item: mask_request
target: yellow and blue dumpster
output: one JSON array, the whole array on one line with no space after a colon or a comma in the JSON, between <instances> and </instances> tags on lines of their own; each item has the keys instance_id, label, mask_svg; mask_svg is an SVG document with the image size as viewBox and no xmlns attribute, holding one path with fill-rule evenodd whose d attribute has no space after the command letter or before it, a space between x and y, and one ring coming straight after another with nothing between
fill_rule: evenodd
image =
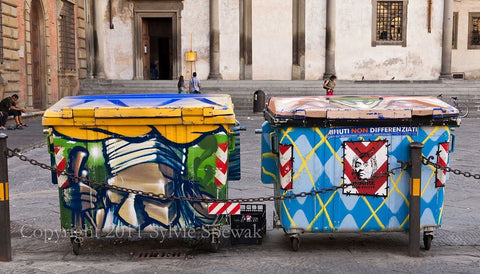
<instances>
[{"instance_id":1,"label":"yellow and blue dumpster","mask_svg":"<svg viewBox=\"0 0 480 274\"><path fill-rule=\"evenodd\" d=\"M240 179L240 160L238 152L234 160L229 155L235 152L235 145L239 146L234 133L237 124L230 95L178 94L124 94L65 97L44 112L43 125L49 129L48 141L52 164L58 171L51 174L53 183L58 184L60 202L61 226L68 232L84 232L115 236L123 235L127 232L150 232L158 234L158 230L179 230L198 229L225 224L228 207L214 215L209 204L193 199L222 199L228 197L227 180L233 178ZM74 244L74 253L78 246ZM174 199L166 197L179 197Z\"/></svg>"},{"instance_id":2,"label":"yellow and blue dumpster","mask_svg":"<svg viewBox=\"0 0 480 274\"><path fill-rule=\"evenodd\" d=\"M297 251L299 243L298 234L307 232L407 231L409 227L409 187L410 175L407 167L410 159L409 143L418 142L424 145L422 155L444 167L448 165L449 153L453 151L454 143L451 128L459 125L458 110L434 97L422 96L403 97L399 96L312 96L308 97L272 97L268 102L262 132L262 183L274 184L274 194L288 198L275 201L276 224L291 235L292 248ZM421 171L421 227L424 232L424 241L429 246L433 231L442 224L445 187L448 175L444 170L422 164ZM325 189L325 193L317 192Z\"/></svg>"}]
</instances>

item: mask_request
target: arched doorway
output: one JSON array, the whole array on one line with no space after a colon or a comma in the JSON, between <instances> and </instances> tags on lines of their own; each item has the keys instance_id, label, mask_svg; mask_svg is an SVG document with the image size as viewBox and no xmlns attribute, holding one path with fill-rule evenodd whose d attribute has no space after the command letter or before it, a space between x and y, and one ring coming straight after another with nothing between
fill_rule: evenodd
<instances>
[{"instance_id":1,"label":"arched doorway","mask_svg":"<svg viewBox=\"0 0 480 274\"><path fill-rule=\"evenodd\" d=\"M33 107L37 109L46 109L46 92L44 76L45 74L45 61L43 37L44 37L44 23L43 8L39 0L33 0L30 9L30 35L31 57L31 86Z\"/></svg>"}]
</instances>

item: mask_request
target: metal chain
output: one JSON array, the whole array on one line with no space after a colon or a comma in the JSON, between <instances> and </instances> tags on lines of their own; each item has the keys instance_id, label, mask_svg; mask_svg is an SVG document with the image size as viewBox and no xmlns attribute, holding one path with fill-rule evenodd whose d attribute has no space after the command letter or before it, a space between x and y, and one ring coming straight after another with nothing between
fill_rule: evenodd
<instances>
[{"instance_id":1,"label":"metal chain","mask_svg":"<svg viewBox=\"0 0 480 274\"><path fill-rule=\"evenodd\" d=\"M14 149L14 150L7 148L7 157L10 158L15 156L21 160L44 169L55 173L58 175L64 175L72 179L76 182L81 182L86 184L91 187L94 186L99 186L102 188L114 190L127 193L130 193L154 199L186 201L195 202L211 203L215 202L232 203L243 203L272 201L279 200L294 199L300 197L314 196L318 194L324 194L329 192L333 192L339 189L345 189L351 186L359 185L367 183L368 180L362 180L357 182L353 182L349 184L343 184L339 186L333 186L329 188L324 188L307 192L294 193L278 196L271 196L251 198L236 198L216 199L208 198L186 197L180 197L173 195L168 195L160 194L111 185L106 183L88 179L85 177L80 177L75 175L40 162L34 159L31 159L21 154L19 149ZM383 176L388 176L393 173L392 171L400 168L404 169L407 167L398 167L381 174L377 174L375 178ZM346 195L350 194L348 191Z\"/></svg>"},{"instance_id":2,"label":"metal chain","mask_svg":"<svg viewBox=\"0 0 480 274\"><path fill-rule=\"evenodd\" d=\"M457 175L462 175L468 178L471 177L476 178L474 179L480 180L480 174L473 174L469 172L464 172L458 169L453 169L447 166L443 166L437 163L432 162L431 160L435 158L432 156L431 156L427 158L423 156L423 161L421 162L425 165L430 165L436 168L437 169L443 170L447 172L451 172Z\"/></svg>"}]
</instances>

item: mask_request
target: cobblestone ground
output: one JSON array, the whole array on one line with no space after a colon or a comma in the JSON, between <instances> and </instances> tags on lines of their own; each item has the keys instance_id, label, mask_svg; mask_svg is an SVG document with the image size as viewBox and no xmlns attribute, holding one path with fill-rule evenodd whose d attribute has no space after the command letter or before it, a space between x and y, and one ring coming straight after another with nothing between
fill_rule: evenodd
<instances>
[{"instance_id":1,"label":"cobblestone ground","mask_svg":"<svg viewBox=\"0 0 480 274\"><path fill-rule=\"evenodd\" d=\"M322 272L353 273L391 272L454 273L478 273L480 269L480 213L476 209L480 195L478 190L479 180L452 174L447 184L443 226L435 234L430 251L421 250L419 258L408 257L408 234L400 232L392 233L322 233L301 235L301 243L299 252L291 251L289 240L281 230L272 228L272 204L267 202L267 235L261 245L232 245L226 240L217 253L210 252L201 245L193 249L178 239L159 240L135 239L86 238L78 256L73 255L69 238L55 233L60 231L58 192L56 186L51 185L51 173L12 157L9 162L10 204L12 236L12 261L0 263L1 272L57 272L65 273L84 272L95 273L160 272L219 273ZM240 124L247 126L247 131L241 133L242 153L242 180L229 183L230 197L255 197L273 195L272 186L260 183L260 135L254 135L255 129L261 127L264 118L258 114L250 117L239 117ZM451 157L451 167L479 174L480 160L477 156L480 139L479 119L465 119L456 132L456 148ZM159 249L180 250L183 259L134 259L133 253ZM48 165L50 160L44 145L24 154Z\"/></svg>"}]
</instances>

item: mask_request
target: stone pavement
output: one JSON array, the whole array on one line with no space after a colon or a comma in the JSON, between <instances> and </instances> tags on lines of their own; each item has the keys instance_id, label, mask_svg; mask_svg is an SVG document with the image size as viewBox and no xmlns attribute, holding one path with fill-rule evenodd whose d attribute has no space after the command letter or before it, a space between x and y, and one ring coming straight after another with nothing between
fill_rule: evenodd
<instances>
[{"instance_id":1,"label":"stone pavement","mask_svg":"<svg viewBox=\"0 0 480 274\"><path fill-rule=\"evenodd\" d=\"M300 251L291 252L289 240L281 230L272 228L272 203L267 202L267 234L262 245L230 245L227 240L216 254L201 248L188 249L177 240L166 240L90 238L84 241L79 257L72 254L69 238L60 234L58 188L51 184L51 173L15 157L8 160L9 170L11 224L12 236L12 262L0 262L0 271L4 273L23 272L63 273L68 272L113 273L152 273L161 272L202 273L268 273L272 272L317 273L321 272L356 273L402 272L407 273L478 273L480 269L480 214L477 209L480 198L479 181L472 178L451 174L446 188L443 225L435 234L430 251L421 250L419 258L408 257L408 234L400 232L380 233L321 233L301 235ZM230 198L269 196L273 194L272 186L260 183L260 136L253 132L262 125L263 116L256 115L238 117L240 124L247 126L247 131L241 132L242 180L229 183ZM455 130L456 138L455 152L451 154L451 167L476 174L480 173L480 158L476 155L480 146L480 119L464 119L461 126ZM21 149L27 157L49 164L50 160L45 143L45 136L41 131L41 117L29 118L29 127L23 131L8 131L8 147ZM188 255L185 259L133 259L132 255L139 251L163 249L183 249Z\"/></svg>"}]
</instances>

